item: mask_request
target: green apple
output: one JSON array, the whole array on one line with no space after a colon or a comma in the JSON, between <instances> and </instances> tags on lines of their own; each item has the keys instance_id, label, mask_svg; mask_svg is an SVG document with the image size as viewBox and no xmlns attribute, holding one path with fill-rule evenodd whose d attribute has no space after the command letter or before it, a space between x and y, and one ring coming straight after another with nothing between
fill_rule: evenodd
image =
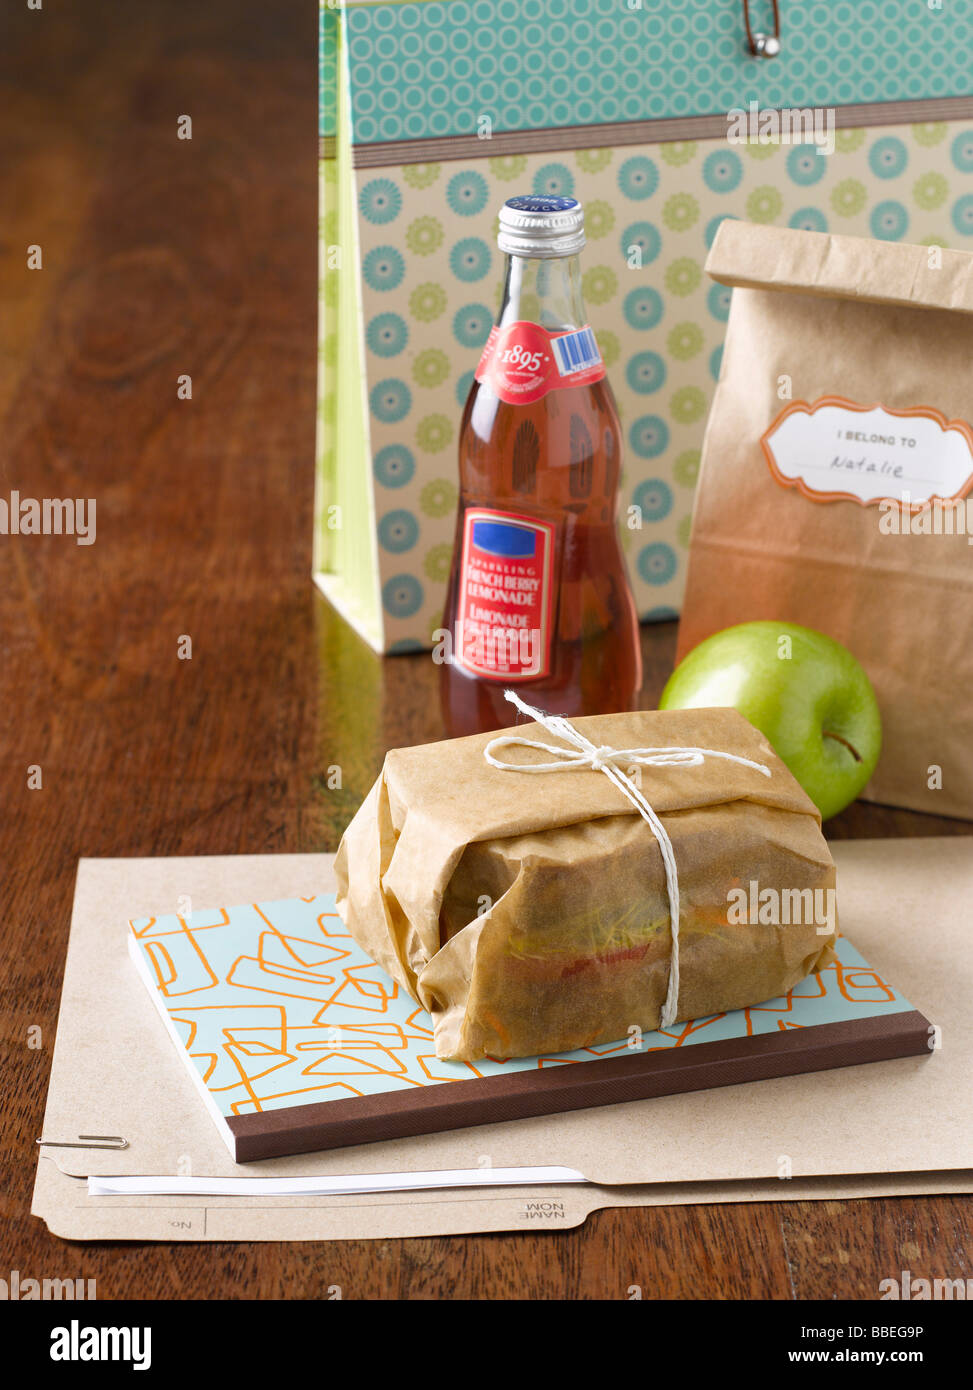
<instances>
[{"instance_id":1,"label":"green apple","mask_svg":"<svg viewBox=\"0 0 973 1390\"><path fill-rule=\"evenodd\" d=\"M689 653L672 674L661 696L660 709L734 707L762 732L826 819L837 814L860 794L875 769L881 746L881 719L873 688L863 668L845 646L820 632L794 624L771 621L753 621L728 628L709 637Z\"/></svg>"}]
</instances>

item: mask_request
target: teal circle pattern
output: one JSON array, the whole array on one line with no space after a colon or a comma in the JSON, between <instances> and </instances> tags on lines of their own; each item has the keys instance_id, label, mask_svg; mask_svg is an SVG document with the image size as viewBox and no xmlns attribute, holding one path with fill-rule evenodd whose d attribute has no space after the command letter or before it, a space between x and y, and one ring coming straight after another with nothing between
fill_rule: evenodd
<instances>
[{"instance_id":1,"label":"teal circle pattern","mask_svg":"<svg viewBox=\"0 0 973 1390\"><path fill-rule=\"evenodd\" d=\"M643 547L638 556L637 567L640 576L647 584L660 585L670 582L676 573L677 559L673 547L663 542L654 542Z\"/></svg>"},{"instance_id":2,"label":"teal circle pattern","mask_svg":"<svg viewBox=\"0 0 973 1390\"><path fill-rule=\"evenodd\" d=\"M372 388L369 399L371 411L375 418L383 423L395 423L405 418L411 407L412 400L410 390L404 382L395 378L389 378L380 381Z\"/></svg>"},{"instance_id":3,"label":"teal circle pattern","mask_svg":"<svg viewBox=\"0 0 973 1390\"><path fill-rule=\"evenodd\" d=\"M456 277L465 282L472 282L482 279L489 271L492 259L490 249L485 241L480 238L464 238L454 245L450 254L450 268Z\"/></svg>"},{"instance_id":4,"label":"teal circle pattern","mask_svg":"<svg viewBox=\"0 0 973 1390\"><path fill-rule=\"evenodd\" d=\"M705 243L707 250L711 248L720 224L727 219L738 220L733 218L733 214L722 213L710 220L706 227L704 235Z\"/></svg>"},{"instance_id":5,"label":"teal circle pattern","mask_svg":"<svg viewBox=\"0 0 973 1390\"><path fill-rule=\"evenodd\" d=\"M643 416L636 420L632 426L629 435L629 441L632 448L639 457L647 459L655 458L665 452L669 442L669 427L660 416Z\"/></svg>"},{"instance_id":6,"label":"teal circle pattern","mask_svg":"<svg viewBox=\"0 0 973 1390\"><path fill-rule=\"evenodd\" d=\"M633 503L640 509L643 522L657 522L662 520L671 512L673 505L673 491L663 479L654 478L643 481L636 489L633 498Z\"/></svg>"},{"instance_id":7,"label":"teal circle pattern","mask_svg":"<svg viewBox=\"0 0 973 1390\"><path fill-rule=\"evenodd\" d=\"M368 181L361 190L359 198L359 208L362 215L367 221L376 224L385 224L394 221L402 207L402 195L396 184L386 177Z\"/></svg>"},{"instance_id":8,"label":"teal circle pattern","mask_svg":"<svg viewBox=\"0 0 973 1390\"><path fill-rule=\"evenodd\" d=\"M475 379L474 371L472 369L463 373L459 378L456 385L456 398L460 407L464 407Z\"/></svg>"},{"instance_id":9,"label":"teal circle pattern","mask_svg":"<svg viewBox=\"0 0 973 1390\"><path fill-rule=\"evenodd\" d=\"M618 185L624 196L633 200L643 200L649 198L656 190L659 180L658 169L652 160L646 156L634 156L622 163L618 175Z\"/></svg>"},{"instance_id":10,"label":"teal circle pattern","mask_svg":"<svg viewBox=\"0 0 973 1390\"><path fill-rule=\"evenodd\" d=\"M403 256L396 248L389 246L380 246L369 251L362 262L362 274L366 284L373 290L382 291L394 290L401 282L405 273L405 262Z\"/></svg>"},{"instance_id":11,"label":"teal circle pattern","mask_svg":"<svg viewBox=\"0 0 973 1390\"><path fill-rule=\"evenodd\" d=\"M578 196L613 210L595 259L582 262L606 292L589 303L623 415L629 484L647 530L627 537L642 617L667 617L672 609L653 608L650 599L669 600L686 562L688 507L675 508L673 495L692 487L687 461L698 455L707 401L719 376L731 291L703 274L704 252L724 219L741 214L754 189L776 191L779 206L767 214L767 222L827 234L832 224L854 235L926 243L973 238L973 180L973 128L946 122L913 128L839 130L836 154L825 158L813 145L793 145L761 158L761 151L728 148L721 140L689 142L687 159L620 148L542 156L485 156L472 168L436 164L414 184L390 168L388 181L402 198L388 231L361 213L365 330L374 376L398 373L368 387L378 450L374 457L378 543L383 557L403 555L399 569L414 571L425 598L390 637L416 632L436 608L442 575L422 566L428 547L446 552L446 514L419 504L421 481L434 456L440 473L450 472L445 458L473 383L477 352L489 331L500 286L491 233L495 210L509 192L539 186L564 191L577 185ZM450 371L438 386L445 393L416 426L426 407L411 378L412 354L432 343L451 358ZM704 214L688 235L674 239L675 220L665 215L675 196L696 197ZM382 591L387 613L406 616L417 592L398 575ZM481 180L487 195L478 220L459 209L442 217L447 186L467 205L477 198ZM427 313L417 296L435 280L440 298ZM549 85L549 100L561 99L544 59L536 70ZM388 218L396 199L378 194L378 216ZM693 414L675 405L691 388L695 395ZM386 173L359 182L359 198ZM736 179L738 162L743 174L727 197L718 194ZM598 0L584 0L596 27ZM576 0L543 0L544 5L572 6ZM454 55L476 63L477 49ZM405 503L384 516L382 503ZM403 287L395 297L380 292Z\"/></svg>"},{"instance_id":12,"label":"teal circle pattern","mask_svg":"<svg viewBox=\"0 0 973 1390\"><path fill-rule=\"evenodd\" d=\"M631 389L641 394L650 394L660 389L666 381L667 369L664 359L657 352L648 351L637 354L630 359L626 368L626 378Z\"/></svg>"},{"instance_id":13,"label":"teal circle pattern","mask_svg":"<svg viewBox=\"0 0 973 1390\"><path fill-rule=\"evenodd\" d=\"M379 450L374 457L373 468L376 479L382 486L389 488L399 488L407 485L415 475L416 465L412 452L404 445L388 445Z\"/></svg>"},{"instance_id":14,"label":"teal circle pattern","mask_svg":"<svg viewBox=\"0 0 973 1390\"><path fill-rule=\"evenodd\" d=\"M658 257L662 244L662 237L657 227L651 222L643 221L629 225L622 234L620 242L622 257L628 265L633 248L638 248L641 255L641 265L646 266Z\"/></svg>"},{"instance_id":15,"label":"teal circle pattern","mask_svg":"<svg viewBox=\"0 0 973 1390\"><path fill-rule=\"evenodd\" d=\"M803 186L811 186L823 178L828 169L828 157L819 151L817 146L812 144L796 145L789 153L786 164L788 174L794 183Z\"/></svg>"},{"instance_id":16,"label":"teal circle pattern","mask_svg":"<svg viewBox=\"0 0 973 1390\"><path fill-rule=\"evenodd\" d=\"M938 14L933 0L864 0L856 6L807 3L790 23L781 54L771 63L755 62L745 51L739 0L686 0L677 8L602 0L497 0L491 5L465 0L350 6L339 16L329 4L320 6L320 134L333 134L336 126L338 25L343 23L354 143L478 134L483 115L489 115L494 132L684 116L736 108L744 92L763 108L792 104L813 108L971 95L969 0L949 0Z\"/></svg>"},{"instance_id":17,"label":"teal circle pattern","mask_svg":"<svg viewBox=\"0 0 973 1390\"><path fill-rule=\"evenodd\" d=\"M420 530L418 521L411 511L404 509L398 509L385 514L378 526L378 537L380 545L390 553L403 553L414 547L419 537Z\"/></svg>"},{"instance_id":18,"label":"teal circle pattern","mask_svg":"<svg viewBox=\"0 0 973 1390\"><path fill-rule=\"evenodd\" d=\"M383 585L382 594L383 608L394 618L407 618L413 616L423 604L424 592L422 584L412 574L404 573L392 577Z\"/></svg>"},{"instance_id":19,"label":"teal circle pattern","mask_svg":"<svg viewBox=\"0 0 973 1390\"><path fill-rule=\"evenodd\" d=\"M366 339L369 349L379 357L392 357L403 351L408 341L408 326L400 315L392 313L379 314L369 322L366 332Z\"/></svg>"},{"instance_id":20,"label":"teal circle pattern","mask_svg":"<svg viewBox=\"0 0 973 1390\"><path fill-rule=\"evenodd\" d=\"M958 171L965 173L973 173L973 129L960 132L954 139L951 145L951 160Z\"/></svg>"},{"instance_id":21,"label":"teal circle pattern","mask_svg":"<svg viewBox=\"0 0 973 1390\"><path fill-rule=\"evenodd\" d=\"M537 171L534 177L532 191L536 194L557 197L574 197L575 182L573 174L567 166L561 163L551 163L544 166Z\"/></svg>"},{"instance_id":22,"label":"teal circle pattern","mask_svg":"<svg viewBox=\"0 0 973 1390\"><path fill-rule=\"evenodd\" d=\"M462 307L455 315L453 321L453 332L456 339L463 347L470 348L482 347L488 336L493 323L493 312L484 304L471 304Z\"/></svg>"},{"instance_id":23,"label":"teal circle pattern","mask_svg":"<svg viewBox=\"0 0 973 1390\"><path fill-rule=\"evenodd\" d=\"M623 303L623 314L630 327L641 330L653 329L663 317L664 307L661 295L653 287L645 286L629 292Z\"/></svg>"},{"instance_id":24,"label":"teal circle pattern","mask_svg":"<svg viewBox=\"0 0 973 1390\"><path fill-rule=\"evenodd\" d=\"M963 236L973 236L973 194L969 194L957 200L952 209L952 222L957 231Z\"/></svg>"},{"instance_id":25,"label":"teal circle pattern","mask_svg":"<svg viewBox=\"0 0 973 1390\"><path fill-rule=\"evenodd\" d=\"M729 287L715 282L709 290L707 296L707 307L711 315L719 322L726 322L729 316L732 291Z\"/></svg>"},{"instance_id":26,"label":"teal circle pattern","mask_svg":"<svg viewBox=\"0 0 973 1390\"><path fill-rule=\"evenodd\" d=\"M743 166L739 156L731 150L719 149L708 155L703 164L703 177L707 187L713 192L720 194L732 192L740 183L743 176Z\"/></svg>"},{"instance_id":27,"label":"teal circle pattern","mask_svg":"<svg viewBox=\"0 0 973 1390\"><path fill-rule=\"evenodd\" d=\"M448 205L453 212L462 216L476 216L485 208L489 193L489 187L484 177L475 170L465 170L453 176L447 185L446 194Z\"/></svg>"},{"instance_id":28,"label":"teal circle pattern","mask_svg":"<svg viewBox=\"0 0 973 1390\"><path fill-rule=\"evenodd\" d=\"M898 177L904 172L908 162L908 152L902 140L893 136L887 136L876 140L869 151L868 161L873 174L879 178L886 179Z\"/></svg>"},{"instance_id":29,"label":"teal circle pattern","mask_svg":"<svg viewBox=\"0 0 973 1390\"><path fill-rule=\"evenodd\" d=\"M827 217L817 208L808 206L798 209L789 219L788 226L795 229L825 233L828 229Z\"/></svg>"},{"instance_id":30,"label":"teal circle pattern","mask_svg":"<svg viewBox=\"0 0 973 1390\"><path fill-rule=\"evenodd\" d=\"M871 233L877 239L893 241L901 240L907 232L909 223L909 215L903 204L893 200L879 202L872 210L869 221Z\"/></svg>"}]
</instances>

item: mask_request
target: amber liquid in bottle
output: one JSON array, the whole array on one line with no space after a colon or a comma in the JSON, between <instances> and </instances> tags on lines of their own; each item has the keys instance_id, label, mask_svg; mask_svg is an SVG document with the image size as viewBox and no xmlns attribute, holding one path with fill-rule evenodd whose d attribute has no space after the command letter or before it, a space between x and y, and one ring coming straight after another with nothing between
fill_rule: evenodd
<instances>
[{"instance_id":1,"label":"amber liquid in bottle","mask_svg":"<svg viewBox=\"0 0 973 1390\"><path fill-rule=\"evenodd\" d=\"M510 403L499 398L487 380L474 381L463 413L459 443L459 505L455 546L443 627L454 633L459 604L465 514L470 507L481 507L553 523L553 602L547 675L512 680L499 673L489 679L471 672L452 659L441 664L441 701L448 734L455 737L515 723L518 713L503 695L508 685L530 704L568 716L635 709L642 678L638 623L616 529L621 451L620 429L611 387L605 377L586 385L561 386L528 403ZM546 260L510 255L498 327L530 320L553 334L586 326L578 255Z\"/></svg>"}]
</instances>

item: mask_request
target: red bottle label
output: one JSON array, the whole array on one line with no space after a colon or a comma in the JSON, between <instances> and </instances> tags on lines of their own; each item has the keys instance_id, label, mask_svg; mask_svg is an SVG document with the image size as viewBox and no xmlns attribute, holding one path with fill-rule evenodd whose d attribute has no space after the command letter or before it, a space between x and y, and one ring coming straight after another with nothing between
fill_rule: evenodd
<instances>
[{"instance_id":1,"label":"red bottle label","mask_svg":"<svg viewBox=\"0 0 973 1390\"><path fill-rule=\"evenodd\" d=\"M476 380L485 384L503 401L513 404L525 404L538 400L552 390L588 385L601 379L607 374L591 326L551 334L541 326L529 321L517 321L501 328L495 327L491 330L475 374Z\"/></svg>"},{"instance_id":2,"label":"red bottle label","mask_svg":"<svg viewBox=\"0 0 973 1390\"><path fill-rule=\"evenodd\" d=\"M462 668L482 678L505 682L546 676L550 671L553 599L554 524L518 514L482 508L470 508L465 515L453 660Z\"/></svg>"}]
</instances>

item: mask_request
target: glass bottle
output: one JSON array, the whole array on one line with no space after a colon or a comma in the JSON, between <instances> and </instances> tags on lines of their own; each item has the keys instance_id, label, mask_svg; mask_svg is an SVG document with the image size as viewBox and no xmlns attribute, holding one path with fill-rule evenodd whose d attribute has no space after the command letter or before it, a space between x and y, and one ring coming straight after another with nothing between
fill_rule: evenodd
<instances>
[{"instance_id":1,"label":"glass bottle","mask_svg":"<svg viewBox=\"0 0 973 1390\"><path fill-rule=\"evenodd\" d=\"M443 622L445 638L433 655L440 661L442 710L450 737L514 724L517 712L502 696L512 686L529 702L567 716L634 709L642 679L638 622L617 533L621 437L614 399L583 303L579 254L584 244L583 209L575 199L531 195L512 198L501 209L498 245L507 257L502 305L476 371L462 419L459 444L459 503L452 567Z\"/></svg>"}]
</instances>

